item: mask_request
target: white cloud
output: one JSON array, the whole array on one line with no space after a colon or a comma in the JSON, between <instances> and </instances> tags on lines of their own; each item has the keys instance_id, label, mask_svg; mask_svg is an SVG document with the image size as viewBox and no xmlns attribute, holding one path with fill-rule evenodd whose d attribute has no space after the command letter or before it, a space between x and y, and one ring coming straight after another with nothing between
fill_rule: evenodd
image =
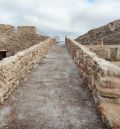
<instances>
[{"instance_id":1,"label":"white cloud","mask_svg":"<svg viewBox=\"0 0 120 129\"><path fill-rule=\"evenodd\" d=\"M38 27L41 31L49 34L60 35L68 34L69 35L73 34L74 35L79 35L84 33L90 29L103 25L113 20L119 19L120 17L120 0L0 0L0 23L10 24L15 25L34 25Z\"/></svg>"}]
</instances>

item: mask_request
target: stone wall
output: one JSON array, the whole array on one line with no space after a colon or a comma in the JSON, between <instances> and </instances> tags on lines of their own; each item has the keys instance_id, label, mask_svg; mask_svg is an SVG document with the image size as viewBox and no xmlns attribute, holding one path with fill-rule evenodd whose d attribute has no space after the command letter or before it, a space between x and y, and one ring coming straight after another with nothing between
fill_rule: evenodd
<instances>
[{"instance_id":1,"label":"stone wall","mask_svg":"<svg viewBox=\"0 0 120 129\"><path fill-rule=\"evenodd\" d=\"M16 28L13 26L9 25L5 25L1 24L0 27L0 51L4 51L3 50L7 52L7 57L13 55L19 51L25 50L27 48L31 47L31 46L41 42L47 39L49 37L40 35L39 36L36 32L36 28L33 26L19 26Z\"/></svg>"},{"instance_id":2,"label":"stone wall","mask_svg":"<svg viewBox=\"0 0 120 129\"><path fill-rule=\"evenodd\" d=\"M83 35L78 37L76 40L77 41L82 44L86 45L91 44L97 44L101 45L99 44L112 45L120 45L120 35L119 37L120 33L120 20L115 20L117 21L114 21L108 24L98 28L91 30L87 33Z\"/></svg>"},{"instance_id":3,"label":"stone wall","mask_svg":"<svg viewBox=\"0 0 120 129\"><path fill-rule=\"evenodd\" d=\"M19 52L13 56L6 58L1 61L0 62L0 100L1 104L4 100L4 99L8 97L8 96L11 92L13 90L18 86L21 80L25 78L27 73L39 63L41 63L40 62L42 58L47 52L50 47L52 47L53 44L55 44L55 40L51 38L50 38L45 41L35 45L23 51Z\"/></svg>"},{"instance_id":4,"label":"stone wall","mask_svg":"<svg viewBox=\"0 0 120 129\"><path fill-rule=\"evenodd\" d=\"M17 32L21 34L26 34L24 33L32 34L36 34L36 27L34 26L18 26L17 28Z\"/></svg>"},{"instance_id":5,"label":"stone wall","mask_svg":"<svg viewBox=\"0 0 120 129\"><path fill-rule=\"evenodd\" d=\"M100 58L103 58L110 61L120 61L120 45L85 45L85 47L88 47L91 51L96 53Z\"/></svg>"},{"instance_id":6,"label":"stone wall","mask_svg":"<svg viewBox=\"0 0 120 129\"><path fill-rule=\"evenodd\" d=\"M66 39L66 45L76 64L77 65L85 84L87 84L92 93L94 99L97 106L97 108L104 122L113 129L119 129L120 127L120 69L119 67L112 64L104 59L100 58L86 47L80 44L74 40L68 39Z\"/></svg>"}]
</instances>

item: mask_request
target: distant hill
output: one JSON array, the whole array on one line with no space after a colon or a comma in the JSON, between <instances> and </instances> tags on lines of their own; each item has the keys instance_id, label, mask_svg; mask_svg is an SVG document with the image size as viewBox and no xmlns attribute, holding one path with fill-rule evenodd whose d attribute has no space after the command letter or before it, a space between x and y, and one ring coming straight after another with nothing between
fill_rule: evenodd
<instances>
[{"instance_id":1,"label":"distant hill","mask_svg":"<svg viewBox=\"0 0 120 129\"><path fill-rule=\"evenodd\" d=\"M114 21L110 23L99 28L98 28L91 30L87 33L83 35L78 37L76 40L77 41L82 44L86 45L91 44L103 44L110 45L108 44L120 45L120 19L115 21Z\"/></svg>"}]
</instances>

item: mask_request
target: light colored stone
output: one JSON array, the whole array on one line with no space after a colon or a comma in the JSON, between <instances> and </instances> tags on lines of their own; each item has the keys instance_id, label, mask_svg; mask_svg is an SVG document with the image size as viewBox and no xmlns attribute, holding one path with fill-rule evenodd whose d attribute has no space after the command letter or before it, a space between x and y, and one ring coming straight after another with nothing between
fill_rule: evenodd
<instances>
[{"instance_id":1,"label":"light colored stone","mask_svg":"<svg viewBox=\"0 0 120 129\"><path fill-rule=\"evenodd\" d=\"M106 103L101 103L103 104L99 105L98 110L101 114L102 119L106 122L107 122L108 125L113 129L120 129L120 104Z\"/></svg>"},{"instance_id":2,"label":"light colored stone","mask_svg":"<svg viewBox=\"0 0 120 129\"><path fill-rule=\"evenodd\" d=\"M100 103L99 109L103 118L105 118L104 121L109 124L108 125L114 129L120 129L120 67L119 67L116 65L114 65L104 59L100 58L94 53L89 49L83 45L80 44L74 40L70 39L66 39L66 45L68 49L79 69L82 77L85 84L87 84L91 91L96 104L99 105Z\"/></svg>"},{"instance_id":3,"label":"light colored stone","mask_svg":"<svg viewBox=\"0 0 120 129\"><path fill-rule=\"evenodd\" d=\"M45 55L47 53L48 49L52 47L55 43L55 40L51 38L50 38L45 41L35 45L25 50L18 53L13 56L3 59L0 63L0 101L3 102L7 95L7 98L11 91L15 89L15 87L19 85L20 80L25 78L26 74L32 70L41 60L44 54Z\"/></svg>"},{"instance_id":4,"label":"light colored stone","mask_svg":"<svg viewBox=\"0 0 120 129\"><path fill-rule=\"evenodd\" d=\"M0 24L0 51L6 50L4 51L8 52L6 53L7 57L11 56L15 54L19 51L22 51L36 44L44 41L49 38L48 36L44 36L37 34L37 30L36 27L32 26L18 26L16 29L14 26L8 25Z\"/></svg>"}]
</instances>

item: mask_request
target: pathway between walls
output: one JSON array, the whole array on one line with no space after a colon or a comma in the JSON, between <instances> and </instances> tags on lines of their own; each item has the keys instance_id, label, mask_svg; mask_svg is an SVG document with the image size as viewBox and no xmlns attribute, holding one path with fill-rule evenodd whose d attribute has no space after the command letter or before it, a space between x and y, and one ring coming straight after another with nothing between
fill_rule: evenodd
<instances>
[{"instance_id":1,"label":"pathway between walls","mask_svg":"<svg viewBox=\"0 0 120 129\"><path fill-rule=\"evenodd\" d=\"M38 67L29 74L26 81L21 83L21 84L3 105L0 106L0 129L105 129L105 128L97 114L93 100L87 86L83 85L78 70L63 44L59 44L53 46L43 60L38 66Z\"/></svg>"}]
</instances>

